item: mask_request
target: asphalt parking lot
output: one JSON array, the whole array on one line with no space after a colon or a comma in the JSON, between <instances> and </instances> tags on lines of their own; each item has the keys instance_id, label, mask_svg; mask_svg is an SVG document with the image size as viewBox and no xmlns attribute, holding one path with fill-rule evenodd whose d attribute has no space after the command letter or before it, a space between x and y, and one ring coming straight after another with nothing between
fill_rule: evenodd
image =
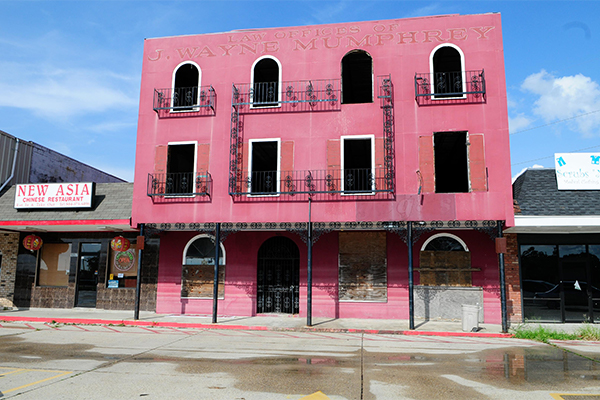
<instances>
[{"instance_id":1,"label":"asphalt parking lot","mask_svg":"<svg viewBox=\"0 0 600 400\"><path fill-rule=\"evenodd\" d=\"M123 399L139 398L182 399L305 399L309 400L376 399L562 399L567 400L600 398L600 344L593 342L558 342L554 345L509 338L446 337L351 333L190 329L104 325L71 325L43 323L2 322L0 328L0 398Z\"/></svg>"}]
</instances>

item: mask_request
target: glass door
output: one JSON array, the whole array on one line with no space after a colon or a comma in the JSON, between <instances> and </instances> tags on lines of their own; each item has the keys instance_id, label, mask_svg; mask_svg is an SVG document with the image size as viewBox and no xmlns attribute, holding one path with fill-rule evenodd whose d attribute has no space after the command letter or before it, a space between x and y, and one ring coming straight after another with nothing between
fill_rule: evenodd
<instances>
[{"instance_id":1,"label":"glass door","mask_svg":"<svg viewBox=\"0 0 600 400\"><path fill-rule=\"evenodd\" d=\"M585 245L559 245L561 284L561 295L563 302L563 322L575 322L592 321L591 302L589 271L589 260L586 247Z\"/></svg>"},{"instance_id":2,"label":"glass door","mask_svg":"<svg viewBox=\"0 0 600 400\"><path fill-rule=\"evenodd\" d=\"M80 248L77 275L76 298L75 307L95 307L96 303L98 276L99 263L101 251L101 243L81 243Z\"/></svg>"}]
</instances>

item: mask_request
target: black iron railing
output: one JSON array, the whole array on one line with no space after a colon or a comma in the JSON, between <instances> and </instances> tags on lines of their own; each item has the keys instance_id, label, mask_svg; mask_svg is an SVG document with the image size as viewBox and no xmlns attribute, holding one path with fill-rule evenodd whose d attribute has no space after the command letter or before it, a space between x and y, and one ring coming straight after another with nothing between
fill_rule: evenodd
<instances>
[{"instance_id":1,"label":"black iron railing","mask_svg":"<svg viewBox=\"0 0 600 400\"><path fill-rule=\"evenodd\" d=\"M368 169L337 169L293 171L244 171L240 174L237 185L231 195L243 195L262 196L279 195L316 194L321 193L355 195L365 195L383 192L393 193L393 177L386 173L386 168Z\"/></svg>"},{"instance_id":2,"label":"black iron railing","mask_svg":"<svg viewBox=\"0 0 600 400\"><path fill-rule=\"evenodd\" d=\"M216 94L214 88L210 85L206 86L177 88L155 89L154 94L153 108L157 113L162 110L166 110L174 112L197 112L203 109L210 109L214 114L215 106L215 102Z\"/></svg>"},{"instance_id":3,"label":"black iron railing","mask_svg":"<svg viewBox=\"0 0 600 400\"><path fill-rule=\"evenodd\" d=\"M424 105L439 103L470 102L485 102L486 90L485 77L483 69L476 71L441 72L431 73L419 73L415 74L415 93L417 104Z\"/></svg>"},{"instance_id":4,"label":"black iron railing","mask_svg":"<svg viewBox=\"0 0 600 400\"><path fill-rule=\"evenodd\" d=\"M280 107L284 111L314 111L337 110L340 106L340 79L329 79L327 80L309 80L280 82L265 82L234 84L232 90L232 106L240 108L240 112L264 111L265 108Z\"/></svg>"},{"instance_id":5,"label":"black iron railing","mask_svg":"<svg viewBox=\"0 0 600 400\"><path fill-rule=\"evenodd\" d=\"M147 196L158 196L211 196L212 190L212 178L209 172L201 172L191 173L156 173L148 175L147 188Z\"/></svg>"}]
</instances>

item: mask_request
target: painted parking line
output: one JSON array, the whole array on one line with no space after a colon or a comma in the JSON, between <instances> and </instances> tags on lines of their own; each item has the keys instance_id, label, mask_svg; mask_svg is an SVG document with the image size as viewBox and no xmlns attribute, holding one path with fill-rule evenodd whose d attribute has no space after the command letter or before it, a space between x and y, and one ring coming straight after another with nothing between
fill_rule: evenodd
<instances>
[{"instance_id":1,"label":"painted parking line","mask_svg":"<svg viewBox=\"0 0 600 400\"><path fill-rule=\"evenodd\" d=\"M600 400L600 394L588 394L568 393L570 394L562 393L563 394L555 393L550 393L550 394L554 399L559 400L579 400L584 397L589 400Z\"/></svg>"},{"instance_id":2,"label":"painted parking line","mask_svg":"<svg viewBox=\"0 0 600 400\"><path fill-rule=\"evenodd\" d=\"M4 378L0 380L0 393L5 394L17 391L38 384L62 377L72 373L74 371L47 370L43 369L26 369L18 368L0 367L0 378ZM16 382L26 382L15 387L6 389L5 386L13 384L19 384ZM53 374L50 376L46 376L41 379L37 379L41 373L42 375ZM18 375L22 375L20 377L14 378ZM34 375L32 377L27 375Z\"/></svg>"}]
</instances>

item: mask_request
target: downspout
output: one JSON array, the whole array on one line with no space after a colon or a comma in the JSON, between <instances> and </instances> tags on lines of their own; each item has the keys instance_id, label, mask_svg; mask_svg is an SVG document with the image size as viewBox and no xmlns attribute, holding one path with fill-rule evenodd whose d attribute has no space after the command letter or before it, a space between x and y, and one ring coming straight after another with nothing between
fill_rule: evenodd
<instances>
[{"instance_id":1,"label":"downspout","mask_svg":"<svg viewBox=\"0 0 600 400\"><path fill-rule=\"evenodd\" d=\"M12 165L11 174L0 188L0 193L1 193L3 189L7 186L9 182L11 182L14 177L15 170L16 168L16 164L19 146L19 139L15 137L16 141L16 144L14 152L13 162Z\"/></svg>"}]
</instances>

